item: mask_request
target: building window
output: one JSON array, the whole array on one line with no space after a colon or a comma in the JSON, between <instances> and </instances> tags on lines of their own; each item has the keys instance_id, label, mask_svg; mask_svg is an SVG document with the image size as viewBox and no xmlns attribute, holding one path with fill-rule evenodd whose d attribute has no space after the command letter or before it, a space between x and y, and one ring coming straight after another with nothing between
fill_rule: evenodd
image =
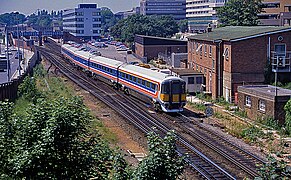
<instances>
[{"instance_id":1,"label":"building window","mask_svg":"<svg viewBox=\"0 0 291 180\"><path fill-rule=\"evenodd\" d=\"M100 32L100 30L93 30L93 34L99 34Z\"/></svg>"},{"instance_id":2,"label":"building window","mask_svg":"<svg viewBox=\"0 0 291 180\"><path fill-rule=\"evenodd\" d=\"M92 12L92 16L100 16L100 12Z\"/></svg>"},{"instance_id":3,"label":"building window","mask_svg":"<svg viewBox=\"0 0 291 180\"><path fill-rule=\"evenodd\" d=\"M93 28L96 28L101 27L101 24L93 24Z\"/></svg>"},{"instance_id":4,"label":"building window","mask_svg":"<svg viewBox=\"0 0 291 180\"><path fill-rule=\"evenodd\" d=\"M212 47L213 46L209 45L209 57L213 56L212 55Z\"/></svg>"},{"instance_id":5,"label":"building window","mask_svg":"<svg viewBox=\"0 0 291 180\"><path fill-rule=\"evenodd\" d=\"M251 97L249 96L245 96L245 105L249 107L251 107Z\"/></svg>"},{"instance_id":6,"label":"building window","mask_svg":"<svg viewBox=\"0 0 291 180\"><path fill-rule=\"evenodd\" d=\"M263 100L259 100L259 110L265 112L266 104L265 106L265 101Z\"/></svg>"},{"instance_id":7,"label":"building window","mask_svg":"<svg viewBox=\"0 0 291 180\"><path fill-rule=\"evenodd\" d=\"M93 18L93 20L92 18L93 22L97 22L101 21L101 18Z\"/></svg>"},{"instance_id":8,"label":"building window","mask_svg":"<svg viewBox=\"0 0 291 180\"><path fill-rule=\"evenodd\" d=\"M207 45L205 43L204 48L204 54L206 58L207 55Z\"/></svg>"},{"instance_id":9,"label":"building window","mask_svg":"<svg viewBox=\"0 0 291 180\"><path fill-rule=\"evenodd\" d=\"M194 77L188 77L188 84L194 84Z\"/></svg>"},{"instance_id":10,"label":"building window","mask_svg":"<svg viewBox=\"0 0 291 180\"><path fill-rule=\"evenodd\" d=\"M196 77L196 84L202 84L203 82L203 78L201 77Z\"/></svg>"},{"instance_id":11,"label":"building window","mask_svg":"<svg viewBox=\"0 0 291 180\"><path fill-rule=\"evenodd\" d=\"M227 61L229 57L229 49L227 48L225 48L223 55L223 56Z\"/></svg>"},{"instance_id":12,"label":"building window","mask_svg":"<svg viewBox=\"0 0 291 180\"><path fill-rule=\"evenodd\" d=\"M214 72L215 69L215 60L213 58L212 63L212 68Z\"/></svg>"},{"instance_id":13,"label":"building window","mask_svg":"<svg viewBox=\"0 0 291 180\"><path fill-rule=\"evenodd\" d=\"M276 44L274 45L275 47L275 52L277 56L285 56L286 54L286 44Z\"/></svg>"},{"instance_id":14,"label":"building window","mask_svg":"<svg viewBox=\"0 0 291 180\"><path fill-rule=\"evenodd\" d=\"M196 70L198 73L198 65L196 65Z\"/></svg>"},{"instance_id":15,"label":"building window","mask_svg":"<svg viewBox=\"0 0 291 180\"><path fill-rule=\"evenodd\" d=\"M84 22L84 18L76 18L76 22Z\"/></svg>"},{"instance_id":16,"label":"building window","mask_svg":"<svg viewBox=\"0 0 291 180\"><path fill-rule=\"evenodd\" d=\"M200 51L200 55L202 55L202 44L199 45L199 47L197 42L197 46L196 53L197 55L199 50Z\"/></svg>"},{"instance_id":17,"label":"building window","mask_svg":"<svg viewBox=\"0 0 291 180\"><path fill-rule=\"evenodd\" d=\"M76 12L75 15L78 16L83 16L85 14L82 12Z\"/></svg>"},{"instance_id":18,"label":"building window","mask_svg":"<svg viewBox=\"0 0 291 180\"><path fill-rule=\"evenodd\" d=\"M76 27L79 28L84 28L84 24L76 24Z\"/></svg>"}]
</instances>

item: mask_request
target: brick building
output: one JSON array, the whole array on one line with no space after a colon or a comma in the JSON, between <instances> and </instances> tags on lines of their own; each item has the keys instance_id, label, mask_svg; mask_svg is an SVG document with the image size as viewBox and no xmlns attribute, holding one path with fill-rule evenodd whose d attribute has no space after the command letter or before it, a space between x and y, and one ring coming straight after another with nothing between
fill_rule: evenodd
<instances>
[{"instance_id":1,"label":"brick building","mask_svg":"<svg viewBox=\"0 0 291 180\"><path fill-rule=\"evenodd\" d=\"M234 100L237 87L244 84L262 84L265 80L265 73L266 65L270 63L275 70L277 66L279 81L283 80L290 81L291 77L290 59L291 55L291 27L270 27L266 26L244 27L231 27L217 28L212 32L188 37L188 67L192 68L204 74L206 79L205 81L206 92L211 93L213 99L222 96L228 101L231 102Z\"/></svg>"},{"instance_id":2,"label":"brick building","mask_svg":"<svg viewBox=\"0 0 291 180\"><path fill-rule=\"evenodd\" d=\"M248 118L255 120L259 118L266 117L270 117L278 120L282 125L285 121L285 114L284 107L287 102L291 97L291 90L281 88L273 86L267 85L257 85L253 86L238 86L238 104L239 108L247 113Z\"/></svg>"},{"instance_id":3,"label":"brick building","mask_svg":"<svg viewBox=\"0 0 291 180\"><path fill-rule=\"evenodd\" d=\"M159 53L170 57L172 53L187 53L187 41L180 40L168 38L155 37L153 36L135 35L135 54L140 58L147 60L147 61L158 57Z\"/></svg>"},{"instance_id":4,"label":"brick building","mask_svg":"<svg viewBox=\"0 0 291 180\"><path fill-rule=\"evenodd\" d=\"M282 26L290 26L291 24L291 4L290 0L279 0L281 1L275 0L263 0L262 2L263 4L262 8L263 7L262 11L258 16L261 25L266 25L271 26L269 25Z\"/></svg>"}]
</instances>

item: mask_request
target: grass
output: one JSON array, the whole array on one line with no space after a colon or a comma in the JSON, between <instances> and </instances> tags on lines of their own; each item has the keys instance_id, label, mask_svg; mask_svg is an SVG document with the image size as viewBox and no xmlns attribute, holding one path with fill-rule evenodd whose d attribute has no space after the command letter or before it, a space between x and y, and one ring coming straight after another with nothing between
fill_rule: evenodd
<instances>
[{"instance_id":1,"label":"grass","mask_svg":"<svg viewBox=\"0 0 291 180\"><path fill-rule=\"evenodd\" d=\"M204 104L196 103L188 102L189 105L193 108L198 110L199 111L203 111L203 113L206 109L206 106Z\"/></svg>"},{"instance_id":2,"label":"grass","mask_svg":"<svg viewBox=\"0 0 291 180\"><path fill-rule=\"evenodd\" d=\"M30 106L31 102L24 98L21 97L19 98L15 101L15 108L14 108L16 115L19 115L20 117L25 115L26 111L27 113L27 108Z\"/></svg>"}]
</instances>

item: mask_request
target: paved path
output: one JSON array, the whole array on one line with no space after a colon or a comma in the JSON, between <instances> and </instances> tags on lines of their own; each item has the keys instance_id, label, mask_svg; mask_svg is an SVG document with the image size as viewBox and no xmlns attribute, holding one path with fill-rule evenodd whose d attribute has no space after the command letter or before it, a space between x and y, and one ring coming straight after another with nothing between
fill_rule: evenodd
<instances>
[{"instance_id":1,"label":"paved path","mask_svg":"<svg viewBox=\"0 0 291 180\"><path fill-rule=\"evenodd\" d=\"M10 66L10 70L9 77L8 79L8 74L7 70L0 72L0 84L5 83L17 78L19 75L18 66L19 68L19 61L17 57L15 59L16 53L18 51L11 51L12 53L12 55L9 55ZM24 58L25 58L24 62L21 62L20 65L22 70L20 72L22 75L24 72L24 70L27 66L28 60L33 56L33 52L32 52L28 50L24 50ZM1 50L3 54L4 47L2 44L1 49ZM20 48L21 53L22 52L22 48Z\"/></svg>"}]
</instances>

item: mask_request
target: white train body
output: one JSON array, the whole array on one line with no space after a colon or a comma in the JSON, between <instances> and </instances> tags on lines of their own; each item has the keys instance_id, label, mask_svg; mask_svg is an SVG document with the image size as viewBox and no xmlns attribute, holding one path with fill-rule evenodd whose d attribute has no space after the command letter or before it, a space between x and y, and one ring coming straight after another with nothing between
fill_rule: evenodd
<instances>
[{"instance_id":1,"label":"white train body","mask_svg":"<svg viewBox=\"0 0 291 180\"><path fill-rule=\"evenodd\" d=\"M141 67L129 64L100 56L93 55L89 52L80 50L73 46L65 43L62 47L62 54L67 58L73 63L78 66L89 71L94 75L101 76L109 80L113 84L117 87L121 87L125 92L133 91L137 92L152 99L156 109L160 109L165 112L179 112L183 111L183 107L186 103L185 84L184 80L178 77L172 76Z\"/></svg>"}]
</instances>

